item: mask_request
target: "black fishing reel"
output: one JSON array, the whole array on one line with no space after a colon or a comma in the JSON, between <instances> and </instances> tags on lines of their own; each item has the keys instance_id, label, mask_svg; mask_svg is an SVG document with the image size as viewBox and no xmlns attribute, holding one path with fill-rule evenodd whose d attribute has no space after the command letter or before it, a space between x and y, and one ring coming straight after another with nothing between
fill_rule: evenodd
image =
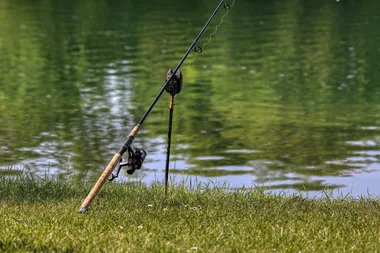
<instances>
[{"instance_id":1,"label":"black fishing reel","mask_svg":"<svg viewBox=\"0 0 380 253\"><path fill-rule=\"evenodd\" d=\"M169 93L173 96L181 92L183 79L182 73L179 69L167 85L165 89ZM167 71L166 81L168 80L173 73L173 69L169 69L168 73Z\"/></svg>"},{"instance_id":2,"label":"black fishing reel","mask_svg":"<svg viewBox=\"0 0 380 253\"><path fill-rule=\"evenodd\" d=\"M113 174L113 173L109 176L108 181L112 181L116 178L117 178L122 167L126 166L128 167L127 172L130 176L131 175L137 170L141 169L141 167L144 161L147 154L145 150L138 148L134 148L133 150L130 146L128 149L128 160L127 162L123 162L121 158L120 162L115 174Z\"/></svg>"}]
</instances>

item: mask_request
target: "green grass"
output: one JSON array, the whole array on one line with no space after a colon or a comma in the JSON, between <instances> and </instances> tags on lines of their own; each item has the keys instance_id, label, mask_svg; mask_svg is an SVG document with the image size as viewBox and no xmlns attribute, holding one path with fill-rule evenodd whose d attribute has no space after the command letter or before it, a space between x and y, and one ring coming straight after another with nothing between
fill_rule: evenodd
<instances>
[{"instance_id":1,"label":"green grass","mask_svg":"<svg viewBox=\"0 0 380 253\"><path fill-rule=\"evenodd\" d=\"M87 196L92 184L73 179L42 179L26 173L12 178L0 177L0 252L196 252L380 252L380 201L374 198L357 200L324 198L324 199L305 199L300 196L272 195L264 194L261 190L255 189L226 192L220 188L203 187L197 185L188 190L182 185L170 187L169 195L165 200L162 185L146 186L142 184L122 183L108 183L93 202L88 213L80 214L78 210L82 200Z\"/></svg>"}]
</instances>

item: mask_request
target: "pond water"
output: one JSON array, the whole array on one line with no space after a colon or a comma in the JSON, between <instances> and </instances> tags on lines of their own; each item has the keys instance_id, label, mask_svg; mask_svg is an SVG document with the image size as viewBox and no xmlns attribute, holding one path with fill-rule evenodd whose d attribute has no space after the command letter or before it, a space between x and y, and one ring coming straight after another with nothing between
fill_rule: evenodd
<instances>
[{"instance_id":1,"label":"pond water","mask_svg":"<svg viewBox=\"0 0 380 253\"><path fill-rule=\"evenodd\" d=\"M201 54L191 53L182 68L184 79L182 92L176 96L173 123L171 174L174 181L195 181L214 184L225 183L232 187L262 186L275 191L304 191L315 195L326 189L334 189L335 194L350 194L354 196L373 194L380 195L380 47L380 1L328 0L299 1L235 0L234 4ZM6 175L13 170L27 169L39 173L98 176L147 109L162 86L168 69L174 68L220 1L201 0L176 2L164 0L160 1L53 0L49 1L1 0L0 5L0 159L1 174ZM148 154L142 169L131 178L124 176L123 180L141 180L147 183L163 180L164 174L169 108L169 95L164 93L143 125L134 142L134 146L144 148ZM222 8L199 42L201 46L207 42L226 11Z\"/></svg>"}]
</instances>

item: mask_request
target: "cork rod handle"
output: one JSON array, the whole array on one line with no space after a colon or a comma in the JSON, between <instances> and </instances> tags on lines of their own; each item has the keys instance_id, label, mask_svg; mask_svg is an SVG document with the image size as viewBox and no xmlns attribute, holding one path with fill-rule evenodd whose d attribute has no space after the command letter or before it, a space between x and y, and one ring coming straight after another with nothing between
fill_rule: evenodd
<instances>
[{"instance_id":1,"label":"cork rod handle","mask_svg":"<svg viewBox=\"0 0 380 253\"><path fill-rule=\"evenodd\" d=\"M88 207L96 196L112 172L113 170L119 162L121 157L121 153L116 153L96 183L93 187L88 195L81 205L79 212L86 212Z\"/></svg>"}]
</instances>

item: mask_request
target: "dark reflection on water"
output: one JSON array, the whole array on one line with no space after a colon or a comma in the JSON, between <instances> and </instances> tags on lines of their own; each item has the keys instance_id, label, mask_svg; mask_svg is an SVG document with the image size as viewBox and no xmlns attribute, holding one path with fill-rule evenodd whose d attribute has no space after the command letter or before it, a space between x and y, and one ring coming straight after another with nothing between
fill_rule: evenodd
<instances>
[{"instance_id":1,"label":"dark reflection on water","mask_svg":"<svg viewBox=\"0 0 380 253\"><path fill-rule=\"evenodd\" d=\"M196 177L201 181L226 182L234 187L258 185L273 189L292 189L318 192L328 187L357 195L370 193L379 194L380 146L380 64L378 60L380 54L379 1L295 1L237 1L202 54L195 59L193 52L182 68L185 77L183 92L177 96L174 115L172 175L179 181L184 176ZM144 113L161 87L168 68L174 68L217 4L212 1L173 2L137 1L110 2L106 1L46 1L38 3L4 0L0 5L0 167L25 168L44 173L92 174L97 177L134 125ZM146 148L148 155L143 170L134 177L149 182L163 179L168 111L168 95L164 94L145 123L135 142L135 146ZM206 42L225 11L223 9L199 43Z\"/></svg>"}]
</instances>

